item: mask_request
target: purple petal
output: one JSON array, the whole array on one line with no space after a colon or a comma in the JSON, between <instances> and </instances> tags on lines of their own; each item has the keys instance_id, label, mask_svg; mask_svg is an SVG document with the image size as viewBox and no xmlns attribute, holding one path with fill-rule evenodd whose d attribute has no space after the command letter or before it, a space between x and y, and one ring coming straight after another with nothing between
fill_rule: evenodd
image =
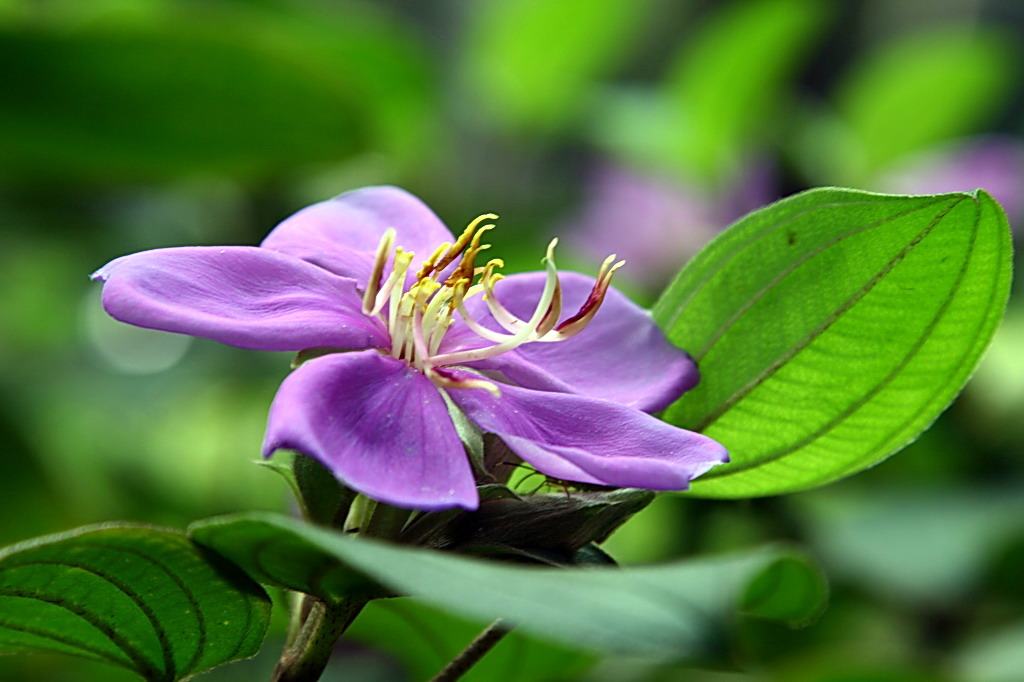
<instances>
[{"instance_id":1,"label":"purple petal","mask_svg":"<svg viewBox=\"0 0 1024 682\"><path fill-rule=\"evenodd\" d=\"M649 313L613 288L588 326L572 338L557 342L534 342L490 359L469 364L475 368L498 371L514 383L532 389L568 392L609 400L650 412L662 409L698 383L699 376L695 363L686 353L669 343L653 321ZM528 318L544 286L545 273L512 274L496 286L496 296L512 313L523 319ZM560 273L563 295L563 318L575 313L591 291L595 279L576 273ZM493 329L499 329L478 297L473 297L467 304L476 319ZM458 333L452 334L452 340L463 340L465 335Z\"/></svg>"},{"instance_id":2,"label":"purple petal","mask_svg":"<svg viewBox=\"0 0 1024 682\"><path fill-rule=\"evenodd\" d=\"M107 312L116 319L137 326L198 336L245 348L278 351L294 351L320 346L350 348L385 347L389 339L381 324L361 313L361 302L353 280L339 277L291 256L255 247L183 247L146 251L116 259L94 273L93 278L104 282L102 302Z\"/></svg>"},{"instance_id":3,"label":"purple petal","mask_svg":"<svg viewBox=\"0 0 1024 682\"><path fill-rule=\"evenodd\" d=\"M450 231L424 203L416 197L396 187L382 186L356 190L305 208L280 223L262 242L261 247L284 252L315 264L339 275L356 279L361 285L365 284L370 274L375 253L383 233L392 226L397 232L396 245L416 254L411 270L415 272L422 260L427 257L442 243L454 239Z\"/></svg>"},{"instance_id":4,"label":"purple petal","mask_svg":"<svg viewBox=\"0 0 1024 682\"><path fill-rule=\"evenodd\" d=\"M271 407L263 449L265 457L282 448L294 449L321 462L348 486L368 497L399 507L431 511L457 507L476 509L478 500L471 467L439 391L424 376L401 361L369 351L328 355L310 360L291 373L281 385Z\"/></svg>"},{"instance_id":5,"label":"purple petal","mask_svg":"<svg viewBox=\"0 0 1024 682\"><path fill-rule=\"evenodd\" d=\"M690 480L728 459L725 448L706 436L674 427L643 412L608 401L567 394L544 392L502 385L500 399L480 389L452 390L450 395L483 430L499 435L512 450L543 473L559 478L595 484L656 490L681 490L687 488Z\"/></svg>"}]
</instances>

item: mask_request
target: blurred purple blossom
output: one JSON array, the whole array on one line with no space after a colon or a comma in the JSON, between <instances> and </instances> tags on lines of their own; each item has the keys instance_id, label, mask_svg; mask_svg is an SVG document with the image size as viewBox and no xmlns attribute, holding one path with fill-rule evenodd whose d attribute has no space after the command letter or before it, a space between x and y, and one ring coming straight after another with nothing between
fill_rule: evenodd
<instances>
[{"instance_id":1,"label":"blurred purple blossom","mask_svg":"<svg viewBox=\"0 0 1024 682\"><path fill-rule=\"evenodd\" d=\"M615 253L627 263L620 276L646 289L656 289L663 285L691 258L722 230L747 212L775 200L774 174L770 163L762 162L748 165L743 176L728 189L713 191L663 175L639 172L620 165L606 162L595 168L582 205L576 214L566 220L563 229L584 258L599 262L607 253Z\"/></svg>"},{"instance_id":2,"label":"blurred purple blossom","mask_svg":"<svg viewBox=\"0 0 1024 682\"><path fill-rule=\"evenodd\" d=\"M875 185L879 191L912 194L930 194L972 190L978 188L986 190L1002 205L1012 225L1016 225L1024 215L1024 141L1010 136L989 136L961 140L928 149L905 158L880 175Z\"/></svg>"}]
</instances>

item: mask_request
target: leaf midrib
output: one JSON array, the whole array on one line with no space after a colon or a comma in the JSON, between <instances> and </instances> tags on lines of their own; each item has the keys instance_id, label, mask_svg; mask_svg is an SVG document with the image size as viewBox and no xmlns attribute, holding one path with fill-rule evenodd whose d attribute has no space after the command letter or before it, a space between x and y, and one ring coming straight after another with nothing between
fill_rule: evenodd
<instances>
[{"instance_id":1,"label":"leaf midrib","mask_svg":"<svg viewBox=\"0 0 1024 682\"><path fill-rule=\"evenodd\" d=\"M920 233L863 286L837 308L817 327L752 379L724 400L694 427L694 431L702 432L728 412L743 398L763 383L769 377L783 367L826 331L865 296L935 228L962 200L953 203L941 213ZM710 472L704 475L705 479L712 477ZM731 466L728 471L734 470Z\"/></svg>"},{"instance_id":2,"label":"leaf midrib","mask_svg":"<svg viewBox=\"0 0 1024 682\"><path fill-rule=\"evenodd\" d=\"M935 328L941 323L943 317L955 298L974 254L980 223L980 211L976 214L970 242L955 281L948 294L932 319L919 338L900 362L876 385L861 398L849 406L817 431L794 443L773 453L769 453L749 462L738 463L727 470L716 474L714 470L703 476L704 481L735 474L779 460L800 450L807 445L828 433L860 409L896 379L926 344ZM920 414L934 402L935 396L945 390L947 382L939 387L917 412L907 419L897 432L903 432L905 425L915 422Z\"/></svg>"}]
</instances>

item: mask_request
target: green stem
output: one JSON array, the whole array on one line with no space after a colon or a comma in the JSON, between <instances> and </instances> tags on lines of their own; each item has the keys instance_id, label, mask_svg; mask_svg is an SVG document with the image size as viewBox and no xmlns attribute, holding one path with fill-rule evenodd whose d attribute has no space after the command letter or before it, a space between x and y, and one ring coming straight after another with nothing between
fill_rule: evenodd
<instances>
[{"instance_id":1,"label":"green stem","mask_svg":"<svg viewBox=\"0 0 1024 682\"><path fill-rule=\"evenodd\" d=\"M300 631L292 643L283 654L277 665L271 678L272 682L314 682L319 679L328 662L338 640L366 604L367 600L352 598L330 607L322 602L316 602L311 609Z\"/></svg>"},{"instance_id":2,"label":"green stem","mask_svg":"<svg viewBox=\"0 0 1024 682\"><path fill-rule=\"evenodd\" d=\"M315 682L323 672L338 640L368 602L365 598L351 597L331 606L305 594L293 606L293 614L285 649L273 673L272 682ZM345 525L345 531L358 530L359 534L389 540L398 537L410 515L410 511L375 502L360 495L353 501Z\"/></svg>"},{"instance_id":3,"label":"green stem","mask_svg":"<svg viewBox=\"0 0 1024 682\"><path fill-rule=\"evenodd\" d=\"M492 649L511 631L511 627L505 624L500 620L496 620L470 643L457 657L450 662L436 675L429 682L452 682L459 679L488 652Z\"/></svg>"}]
</instances>

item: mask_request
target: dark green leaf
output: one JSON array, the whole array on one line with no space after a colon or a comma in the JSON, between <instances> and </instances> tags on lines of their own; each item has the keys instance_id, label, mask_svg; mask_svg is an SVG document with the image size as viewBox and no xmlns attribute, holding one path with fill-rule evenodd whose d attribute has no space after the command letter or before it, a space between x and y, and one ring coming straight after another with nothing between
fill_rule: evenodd
<instances>
[{"instance_id":1,"label":"dark green leaf","mask_svg":"<svg viewBox=\"0 0 1024 682\"><path fill-rule=\"evenodd\" d=\"M473 620L507 619L523 631L571 646L607 653L625 653L666 658L683 658L695 655L742 603L755 615L802 622L821 609L826 594L822 577L802 556L786 549L766 548L735 554L648 567L612 568L550 568L494 563L421 548L387 544L311 526L291 518L272 514L245 514L216 518L192 524L192 539L228 556L243 566L252 567L259 556L268 557L265 547L294 545L306 548L295 563L308 560L314 549L340 567L373 579L398 593L419 597L433 606ZM785 579L760 579L764 571L786 571ZM792 568L804 572L804 580L792 579ZM287 556L274 554L273 561L286 562Z\"/></svg>"},{"instance_id":2,"label":"dark green leaf","mask_svg":"<svg viewBox=\"0 0 1024 682\"><path fill-rule=\"evenodd\" d=\"M348 596L386 596L388 591L362 573L341 562L302 534L282 531L274 526L259 523L237 524L227 527L206 522L198 522L190 527L190 534L195 541L211 548L240 566L259 582L272 586L313 595L326 602L336 602Z\"/></svg>"},{"instance_id":3,"label":"dark green leaf","mask_svg":"<svg viewBox=\"0 0 1024 682\"><path fill-rule=\"evenodd\" d=\"M704 475L691 487L694 495L737 498L776 494L814 487L861 470L896 452L923 431L956 395L975 368L1000 319L1009 293L1011 249L1008 226L1000 207L984 192L918 197L885 196L844 189L819 189L800 194L747 216L721 236L687 266L655 306L654 316L673 342L692 352L701 369L701 384L667 409L664 418L671 423L703 432L726 445L733 461Z\"/></svg>"},{"instance_id":4,"label":"dark green leaf","mask_svg":"<svg viewBox=\"0 0 1024 682\"><path fill-rule=\"evenodd\" d=\"M230 564L201 551L178 531L133 525L103 525L31 540L0 551L0 653L65 653L126 667L152 682L178 680L230 661L254 655L262 643L269 619L270 602L263 590Z\"/></svg>"},{"instance_id":5,"label":"dark green leaf","mask_svg":"<svg viewBox=\"0 0 1024 682\"><path fill-rule=\"evenodd\" d=\"M401 40L388 25L368 21L361 14L338 23L336 17L304 19L292 12L266 13L236 4L201 4L171 8L158 16L106 17L67 26L56 24L8 25L0 29L0 66L5 74L5 96L0 103L0 145L4 150L0 171L20 174L133 179L185 172L268 173L304 164L337 162L368 146L401 155L420 150L429 117L425 61L413 58L409 40Z\"/></svg>"},{"instance_id":6,"label":"dark green leaf","mask_svg":"<svg viewBox=\"0 0 1024 682\"><path fill-rule=\"evenodd\" d=\"M467 644L483 630L487 623L462 619L414 600L377 600L367 606L344 637L364 643L389 654L403 663L409 680L428 680L464 649ZM465 682L562 682L575 679L596 661L596 656L552 644L514 630L461 679Z\"/></svg>"}]
</instances>

